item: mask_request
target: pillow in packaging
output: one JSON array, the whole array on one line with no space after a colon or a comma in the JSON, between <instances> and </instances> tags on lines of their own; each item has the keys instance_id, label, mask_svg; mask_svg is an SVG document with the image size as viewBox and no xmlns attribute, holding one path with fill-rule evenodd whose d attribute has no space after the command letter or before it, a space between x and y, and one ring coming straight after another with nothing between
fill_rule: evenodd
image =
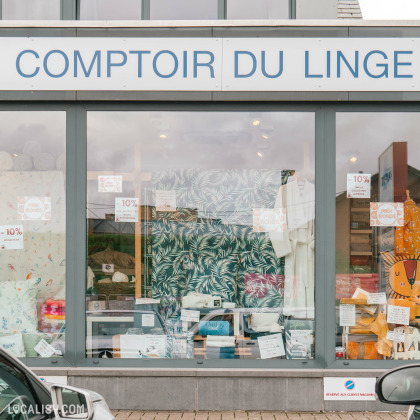
<instances>
[{"instance_id":1,"label":"pillow in packaging","mask_svg":"<svg viewBox=\"0 0 420 420\"><path fill-rule=\"evenodd\" d=\"M209 306L211 299L212 301L212 297L211 295L203 294L192 292L191 292L182 298L182 307L185 308L204 308Z\"/></svg>"},{"instance_id":2,"label":"pillow in packaging","mask_svg":"<svg viewBox=\"0 0 420 420\"><path fill-rule=\"evenodd\" d=\"M282 329L278 322L280 315L279 313L251 313L251 329L257 332L281 332Z\"/></svg>"},{"instance_id":3,"label":"pillow in packaging","mask_svg":"<svg viewBox=\"0 0 420 420\"><path fill-rule=\"evenodd\" d=\"M210 335L224 336L228 336L229 334L230 325L228 321L200 321L199 324L199 335L205 336Z\"/></svg>"},{"instance_id":4,"label":"pillow in packaging","mask_svg":"<svg viewBox=\"0 0 420 420\"><path fill-rule=\"evenodd\" d=\"M35 349L36 345L43 339L48 343L50 344L51 343L53 339L53 335L48 333L28 333L23 335L23 341L25 349L26 355L26 357L39 357L39 355Z\"/></svg>"},{"instance_id":5,"label":"pillow in packaging","mask_svg":"<svg viewBox=\"0 0 420 420\"><path fill-rule=\"evenodd\" d=\"M23 342L23 338L21 333L16 333L16 334L0 336L0 348L4 349L14 356L17 357L25 357L26 355L24 346Z\"/></svg>"},{"instance_id":6,"label":"pillow in packaging","mask_svg":"<svg viewBox=\"0 0 420 420\"><path fill-rule=\"evenodd\" d=\"M36 301L37 289L35 280L26 280L22 281L8 281L0 283L0 333L13 333L20 332L24 333L37 331L37 323L38 325Z\"/></svg>"}]
</instances>

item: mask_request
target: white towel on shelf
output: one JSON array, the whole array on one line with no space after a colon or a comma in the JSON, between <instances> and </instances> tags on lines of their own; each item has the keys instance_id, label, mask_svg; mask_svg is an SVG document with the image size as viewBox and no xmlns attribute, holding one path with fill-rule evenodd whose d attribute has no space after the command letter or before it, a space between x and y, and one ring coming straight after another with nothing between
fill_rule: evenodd
<instances>
[{"instance_id":1,"label":"white towel on shelf","mask_svg":"<svg viewBox=\"0 0 420 420\"><path fill-rule=\"evenodd\" d=\"M34 158L34 166L36 170L43 171L51 170L55 169L55 160L53 156L51 154L47 153L38 153Z\"/></svg>"},{"instance_id":2,"label":"white towel on shelf","mask_svg":"<svg viewBox=\"0 0 420 420\"><path fill-rule=\"evenodd\" d=\"M12 157L8 152L4 151L0 151L0 170L3 171L7 171L12 169L13 167L13 161Z\"/></svg>"},{"instance_id":3,"label":"white towel on shelf","mask_svg":"<svg viewBox=\"0 0 420 420\"><path fill-rule=\"evenodd\" d=\"M16 171L29 171L33 168L33 164L31 156L26 154L21 154L16 157L13 161L13 169Z\"/></svg>"}]
</instances>

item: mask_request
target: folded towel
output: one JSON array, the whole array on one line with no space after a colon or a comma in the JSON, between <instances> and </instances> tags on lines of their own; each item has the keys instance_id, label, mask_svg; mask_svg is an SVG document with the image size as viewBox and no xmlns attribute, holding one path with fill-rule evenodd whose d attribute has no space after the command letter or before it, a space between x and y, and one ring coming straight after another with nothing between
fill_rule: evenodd
<instances>
[{"instance_id":1,"label":"folded towel","mask_svg":"<svg viewBox=\"0 0 420 420\"><path fill-rule=\"evenodd\" d=\"M43 316L47 319L60 320L64 320L65 318L65 316L63 315L52 315L46 314Z\"/></svg>"},{"instance_id":2,"label":"folded towel","mask_svg":"<svg viewBox=\"0 0 420 420\"><path fill-rule=\"evenodd\" d=\"M207 347L235 347L235 337L233 336L207 336L207 338L206 343Z\"/></svg>"},{"instance_id":3,"label":"folded towel","mask_svg":"<svg viewBox=\"0 0 420 420\"><path fill-rule=\"evenodd\" d=\"M59 300L49 299L44 303L47 305L53 307L65 307L66 303L65 300Z\"/></svg>"},{"instance_id":4,"label":"folded towel","mask_svg":"<svg viewBox=\"0 0 420 420\"><path fill-rule=\"evenodd\" d=\"M58 171L65 172L66 166L66 156L65 154L61 154L56 160L56 168Z\"/></svg>"},{"instance_id":5,"label":"folded towel","mask_svg":"<svg viewBox=\"0 0 420 420\"><path fill-rule=\"evenodd\" d=\"M35 155L33 160L34 166L36 170L44 171L51 170L55 169L56 163L54 158L51 154L47 153L40 153L36 155Z\"/></svg>"},{"instance_id":6,"label":"folded towel","mask_svg":"<svg viewBox=\"0 0 420 420\"><path fill-rule=\"evenodd\" d=\"M13 160L11 155L5 151L0 151L0 170L3 171L7 171L12 169L13 167Z\"/></svg>"}]
</instances>

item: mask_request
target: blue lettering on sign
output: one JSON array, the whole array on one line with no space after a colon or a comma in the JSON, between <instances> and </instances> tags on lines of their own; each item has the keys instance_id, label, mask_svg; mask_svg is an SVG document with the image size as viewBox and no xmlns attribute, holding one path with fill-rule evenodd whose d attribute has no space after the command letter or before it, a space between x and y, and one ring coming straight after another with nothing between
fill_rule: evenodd
<instances>
[{"instance_id":1,"label":"blue lettering on sign","mask_svg":"<svg viewBox=\"0 0 420 420\"><path fill-rule=\"evenodd\" d=\"M204 66L209 68L210 72L211 78L214 78L214 70L212 66L212 65L214 61L214 55L212 52L208 51L194 51L194 62L193 60L194 66L194 78L197 78L197 70L198 66ZM209 62L205 63L199 63L198 60L198 55L203 55L206 54L210 56L210 58ZM186 67L184 62L184 64L184 70Z\"/></svg>"},{"instance_id":2,"label":"blue lettering on sign","mask_svg":"<svg viewBox=\"0 0 420 420\"><path fill-rule=\"evenodd\" d=\"M153 69L155 73L158 77L165 78L169 78L176 74L176 73L178 69L178 61L177 57L172 51L168 50L163 50L158 52L155 56L153 60ZM157 66L157 62L158 58L163 54L168 54L173 58L174 62L174 66L173 71L168 74L163 74L158 71Z\"/></svg>"},{"instance_id":3,"label":"blue lettering on sign","mask_svg":"<svg viewBox=\"0 0 420 420\"><path fill-rule=\"evenodd\" d=\"M101 59L101 53L99 50L95 51L93 58L91 62L88 71L86 68L82 58L79 50L75 50L74 53L74 77L78 77L78 73L77 71L78 67L78 63L79 61L85 76L85 77L89 77L92 71L96 61L97 61L97 78L101 77L101 69L100 65Z\"/></svg>"},{"instance_id":4,"label":"blue lettering on sign","mask_svg":"<svg viewBox=\"0 0 420 420\"><path fill-rule=\"evenodd\" d=\"M60 78L66 74L68 70L69 66L69 60L67 56L63 51L59 50L53 50L48 52L45 56L43 63L43 68L47 75L53 78ZM49 57L53 54L57 54L61 55L64 59L65 65L64 69L61 73L57 74L54 74L50 72L48 67L48 63Z\"/></svg>"},{"instance_id":5,"label":"blue lettering on sign","mask_svg":"<svg viewBox=\"0 0 420 420\"><path fill-rule=\"evenodd\" d=\"M152 52L150 51L129 51L129 54L137 54L138 58L138 77L141 78L142 76L142 55L145 54L149 54Z\"/></svg>"},{"instance_id":6,"label":"blue lettering on sign","mask_svg":"<svg viewBox=\"0 0 420 420\"><path fill-rule=\"evenodd\" d=\"M413 64L410 62L399 62L398 59L398 55L401 54L413 54L413 51L394 51L394 77L397 78L411 78L414 76L412 75L402 75L398 74L398 66L410 66Z\"/></svg>"},{"instance_id":7,"label":"blue lettering on sign","mask_svg":"<svg viewBox=\"0 0 420 420\"><path fill-rule=\"evenodd\" d=\"M39 73L40 67L35 67L34 73L28 74L23 73L20 67L20 61L23 55L26 54L31 54L36 57L35 58L39 59L39 56L37 52L33 50L24 50L18 54L16 61L16 68L17 70L19 75L25 78L30 78L35 76Z\"/></svg>"},{"instance_id":8,"label":"blue lettering on sign","mask_svg":"<svg viewBox=\"0 0 420 420\"><path fill-rule=\"evenodd\" d=\"M380 63L376 64L376 67L383 67L384 70L379 74L373 74L369 71L368 66L368 62L370 57L374 55L381 55L384 59L388 58L386 54L382 51L378 50L373 50L368 53L365 57L363 64L364 70L367 75L372 78L381 78L383 77L388 78L388 64L386 63Z\"/></svg>"},{"instance_id":9,"label":"blue lettering on sign","mask_svg":"<svg viewBox=\"0 0 420 420\"><path fill-rule=\"evenodd\" d=\"M275 74L271 74L271 75L266 72L265 53L265 51L261 51L261 67L262 73L265 77L270 78L278 78L283 72L283 51L279 51L279 69L277 73Z\"/></svg>"},{"instance_id":10,"label":"blue lettering on sign","mask_svg":"<svg viewBox=\"0 0 420 420\"><path fill-rule=\"evenodd\" d=\"M319 74L309 74L309 51L305 51L305 78L322 78L323 76Z\"/></svg>"},{"instance_id":11,"label":"blue lettering on sign","mask_svg":"<svg viewBox=\"0 0 420 420\"><path fill-rule=\"evenodd\" d=\"M234 69L235 67L234 76L236 78L246 78L251 76L255 73L257 66L257 62L256 58L254 54L248 51L235 51L234 56ZM246 55L252 58L252 68L250 72L246 74L239 74L239 56L242 55Z\"/></svg>"},{"instance_id":12,"label":"blue lettering on sign","mask_svg":"<svg viewBox=\"0 0 420 420\"><path fill-rule=\"evenodd\" d=\"M355 51L355 59L354 70L352 67L342 52L343 51L337 51L337 77L340 78L341 74L341 67L340 65L342 60L344 62L351 73L355 78L359 78L358 77L359 68L358 70L359 63L359 51Z\"/></svg>"},{"instance_id":13,"label":"blue lettering on sign","mask_svg":"<svg viewBox=\"0 0 420 420\"><path fill-rule=\"evenodd\" d=\"M127 61L127 55L122 51L117 50L113 50L111 51L107 51L107 77L110 78L111 76L111 67L120 67L125 65ZM119 62L112 62L112 56L114 55L118 55L122 56L122 60Z\"/></svg>"}]
</instances>

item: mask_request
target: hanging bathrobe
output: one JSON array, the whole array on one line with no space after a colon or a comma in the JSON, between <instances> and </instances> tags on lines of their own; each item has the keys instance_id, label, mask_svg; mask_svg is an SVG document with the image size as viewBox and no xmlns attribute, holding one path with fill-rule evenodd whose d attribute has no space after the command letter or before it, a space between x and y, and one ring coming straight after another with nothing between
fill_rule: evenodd
<instances>
[{"instance_id":1,"label":"hanging bathrobe","mask_svg":"<svg viewBox=\"0 0 420 420\"><path fill-rule=\"evenodd\" d=\"M306 180L299 182L294 178L289 178L288 182L279 189L275 204L275 208L287 208L287 232L279 233L270 232L269 234L277 257L285 257L284 315L292 316L296 318L314 319L314 229L315 207L315 186Z\"/></svg>"}]
</instances>

